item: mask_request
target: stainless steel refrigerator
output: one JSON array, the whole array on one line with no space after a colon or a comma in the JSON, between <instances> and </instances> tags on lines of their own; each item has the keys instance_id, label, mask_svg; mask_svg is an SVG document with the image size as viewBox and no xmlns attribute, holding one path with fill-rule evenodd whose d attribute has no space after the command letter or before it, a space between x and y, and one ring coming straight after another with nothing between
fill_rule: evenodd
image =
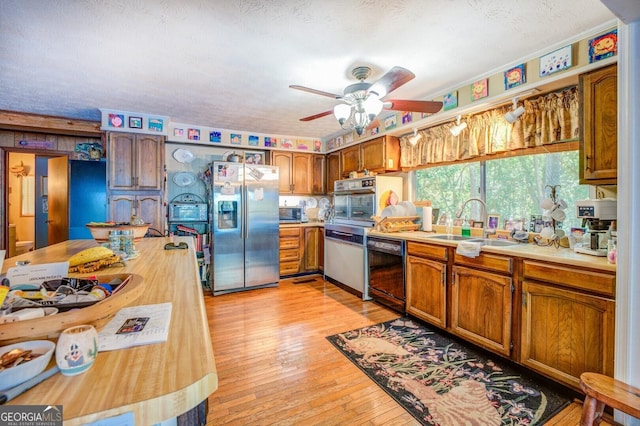
<instances>
[{"instance_id":1,"label":"stainless steel refrigerator","mask_svg":"<svg viewBox=\"0 0 640 426\"><path fill-rule=\"evenodd\" d=\"M278 181L278 167L230 162L214 162L210 170L212 178L211 221L212 238L211 253L213 261L212 286L214 295L264 286L276 286L279 280L279 223L278 206L279 202Z\"/></svg>"}]
</instances>

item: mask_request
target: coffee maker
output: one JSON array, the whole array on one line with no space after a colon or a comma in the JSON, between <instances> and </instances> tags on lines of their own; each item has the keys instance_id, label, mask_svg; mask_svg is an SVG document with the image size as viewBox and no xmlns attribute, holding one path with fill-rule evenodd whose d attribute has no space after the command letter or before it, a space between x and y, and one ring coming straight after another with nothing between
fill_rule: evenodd
<instances>
[{"instance_id":1,"label":"coffee maker","mask_svg":"<svg viewBox=\"0 0 640 426\"><path fill-rule=\"evenodd\" d=\"M583 242L574 248L575 252L599 256L607 256L607 243L610 236L609 231L612 223L616 221L617 205L617 200L609 198L603 199L592 199L576 201L577 217L582 219L582 226L586 228L586 232L583 238Z\"/></svg>"}]
</instances>

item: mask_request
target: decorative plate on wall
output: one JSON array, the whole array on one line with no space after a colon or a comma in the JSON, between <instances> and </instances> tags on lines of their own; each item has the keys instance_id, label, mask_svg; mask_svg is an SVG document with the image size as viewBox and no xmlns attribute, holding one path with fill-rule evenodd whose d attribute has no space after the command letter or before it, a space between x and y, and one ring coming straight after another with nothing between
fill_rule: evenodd
<instances>
[{"instance_id":1,"label":"decorative plate on wall","mask_svg":"<svg viewBox=\"0 0 640 426\"><path fill-rule=\"evenodd\" d=\"M181 187L184 187L192 185L196 181L196 177L193 173L189 172L179 172L174 175L172 179L175 184Z\"/></svg>"},{"instance_id":2,"label":"decorative plate on wall","mask_svg":"<svg viewBox=\"0 0 640 426\"><path fill-rule=\"evenodd\" d=\"M322 209L328 209L330 206L330 202L328 198L324 198L324 197L320 199L319 206Z\"/></svg>"},{"instance_id":3,"label":"decorative plate on wall","mask_svg":"<svg viewBox=\"0 0 640 426\"><path fill-rule=\"evenodd\" d=\"M191 150L180 148L174 151L173 154L174 159L179 162L182 163L191 163L195 158L195 156Z\"/></svg>"}]
</instances>

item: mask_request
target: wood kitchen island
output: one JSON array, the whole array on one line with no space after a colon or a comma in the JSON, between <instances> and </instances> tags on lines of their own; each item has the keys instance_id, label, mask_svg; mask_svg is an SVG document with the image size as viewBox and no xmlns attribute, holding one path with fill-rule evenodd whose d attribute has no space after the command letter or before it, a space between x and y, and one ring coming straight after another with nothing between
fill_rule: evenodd
<instances>
[{"instance_id":1,"label":"wood kitchen island","mask_svg":"<svg viewBox=\"0 0 640 426\"><path fill-rule=\"evenodd\" d=\"M208 398L218 388L218 380L193 241L189 237L175 241L188 241L189 250L164 250L164 245L169 242L169 238L147 238L135 244L140 253L138 258L128 261L126 265L99 270L95 275L131 274L142 278L144 291L131 305L143 305L172 302L172 310L168 342L99 353L94 364L86 373L70 377L58 373L7 403L18 405L63 405L64 425L78 425L126 413L132 413L136 425L151 425L173 418L190 410ZM18 260L30 260L32 264L65 261L72 255L84 249L96 246L94 240L74 240L57 244L5 260L3 273Z\"/></svg>"}]
</instances>

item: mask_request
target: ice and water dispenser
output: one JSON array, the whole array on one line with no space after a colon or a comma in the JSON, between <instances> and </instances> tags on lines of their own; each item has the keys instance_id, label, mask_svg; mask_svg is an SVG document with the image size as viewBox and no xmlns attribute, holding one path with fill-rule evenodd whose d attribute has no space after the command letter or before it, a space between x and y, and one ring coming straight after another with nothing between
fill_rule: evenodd
<instances>
[{"instance_id":1,"label":"ice and water dispenser","mask_svg":"<svg viewBox=\"0 0 640 426\"><path fill-rule=\"evenodd\" d=\"M238 219L239 215L238 208L238 201L218 201L217 210L217 228L222 230L223 229L233 229L238 228Z\"/></svg>"}]
</instances>

